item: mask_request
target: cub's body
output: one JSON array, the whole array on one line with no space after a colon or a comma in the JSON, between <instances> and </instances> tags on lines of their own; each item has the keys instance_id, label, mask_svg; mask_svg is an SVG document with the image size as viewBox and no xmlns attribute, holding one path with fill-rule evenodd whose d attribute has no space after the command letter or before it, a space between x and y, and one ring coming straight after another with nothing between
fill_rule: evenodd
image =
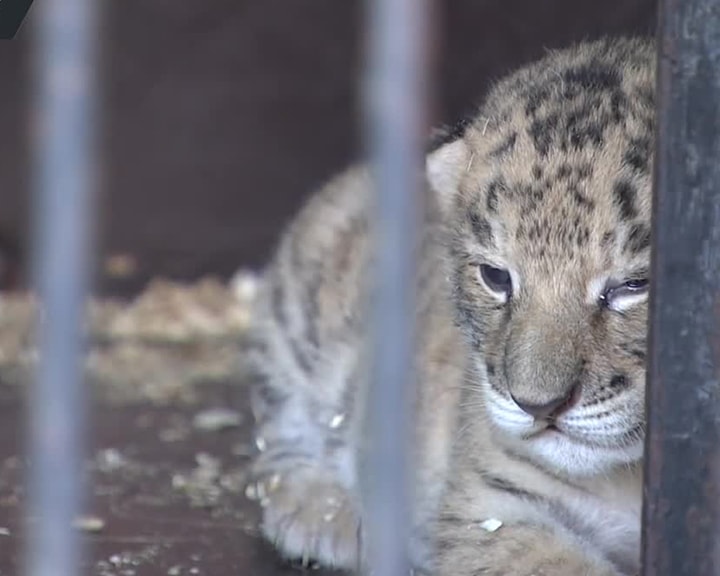
<instances>
[{"instance_id":1,"label":"cub's body","mask_svg":"<svg viewBox=\"0 0 720 576\"><path fill-rule=\"evenodd\" d=\"M654 46L641 40L600 41L552 54L506 78L493 89L475 118L428 156L417 304L416 504L414 558L419 568L441 575L630 575L638 571L644 405L646 292L649 248L651 151L654 110ZM259 375L253 398L259 452L254 469L264 511L263 531L285 555L350 568L358 562L358 477L363 447L360 429L363 389L367 381L367 300L371 274L373 192L367 169L355 166L320 190L292 222L264 276L258 307L254 364Z\"/></svg>"}]
</instances>

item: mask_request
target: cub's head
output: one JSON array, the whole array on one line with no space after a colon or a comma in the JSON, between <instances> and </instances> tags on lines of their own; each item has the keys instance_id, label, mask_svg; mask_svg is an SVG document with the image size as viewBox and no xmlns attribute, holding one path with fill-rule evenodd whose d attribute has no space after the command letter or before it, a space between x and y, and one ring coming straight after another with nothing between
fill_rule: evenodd
<instances>
[{"instance_id":1,"label":"cub's head","mask_svg":"<svg viewBox=\"0 0 720 576\"><path fill-rule=\"evenodd\" d=\"M472 346L476 385L498 439L542 464L572 475L590 475L640 460L642 456L645 424L644 405L647 303L649 276L650 216L654 104L654 47L647 42L622 40L593 43L554 53L500 82L459 139L446 144L430 155L428 163L429 180L438 193L449 225L450 277L458 322Z\"/></svg>"}]
</instances>

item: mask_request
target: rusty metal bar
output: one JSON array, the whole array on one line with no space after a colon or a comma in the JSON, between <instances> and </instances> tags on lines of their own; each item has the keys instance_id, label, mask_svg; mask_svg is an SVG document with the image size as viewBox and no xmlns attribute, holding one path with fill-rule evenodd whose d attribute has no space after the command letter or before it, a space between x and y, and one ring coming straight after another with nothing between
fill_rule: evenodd
<instances>
[{"instance_id":1,"label":"rusty metal bar","mask_svg":"<svg viewBox=\"0 0 720 576\"><path fill-rule=\"evenodd\" d=\"M32 576L76 576L79 572L81 545L72 522L81 510L85 408L81 355L83 347L82 324L85 299L88 289L91 234L92 198L96 164L94 152L95 89L94 74L97 1L92 0L44 0L35 7L34 81L34 222L34 284L42 309L38 326L39 364L30 394L29 413L29 518L25 562L26 573Z\"/></svg>"},{"instance_id":2,"label":"rusty metal bar","mask_svg":"<svg viewBox=\"0 0 720 576\"><path fill-rule=\"evenodd\" d=\"M370 568L375 576L398 576L409 574L408 546L411 506L410 447L413 424L411 407L414 391L413 353L414 349L414 300L416 269L416 248L421 210L419 194L424 163L423 146L427 111L427 52L430 0L372 0L369 4L369 57L365 89L368 141L377 196L377 244L374 274L376 290L373 295L373 332L371 384L367 399L367 462L361 473L365 484L364 511L364 533Z\"/></svg>"},{"instance_id":3,"label":"rusty metal bar","mask_svg":"<svg viewBox=\"0 0 720 576\"><path fill-rule=\"evenodd\" d=\"M720 573L720 161L720 0L661 0L660 5L658 106L658 122L655 164L653 285L651 297L648 390L648 433L646 446L643 548L643 572L644 576L715 576Z\"/></svg>"}]
</instances>

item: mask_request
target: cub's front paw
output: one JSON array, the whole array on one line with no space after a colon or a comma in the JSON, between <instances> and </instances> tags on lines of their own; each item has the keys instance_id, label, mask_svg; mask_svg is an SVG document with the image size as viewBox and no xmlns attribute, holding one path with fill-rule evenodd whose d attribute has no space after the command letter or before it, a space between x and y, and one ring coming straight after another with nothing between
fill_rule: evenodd
<instances>
[{"instance_id":1,"label":"cub's front paw","mask_svg":"<svg viewBox=\"0 0 720 576\"><path fill-rule=\"evenodd\" d=\"M341 568L356 568L358 556L358 517L354 503L347 490L322 471L302 470L295 472L265 477L254 485L263 510L262 529L264 536L276 546L284 557L294 560L301 560L305 565L312 560L326 566Z\"/></svg>"}]
</instances>

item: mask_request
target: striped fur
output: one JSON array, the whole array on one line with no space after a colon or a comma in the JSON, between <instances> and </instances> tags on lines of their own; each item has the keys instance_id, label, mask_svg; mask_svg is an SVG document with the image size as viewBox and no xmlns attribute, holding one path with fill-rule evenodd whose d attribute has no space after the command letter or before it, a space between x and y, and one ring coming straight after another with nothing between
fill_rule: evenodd
<instances>
[{"instance_id":1,"label":"striped fur","mask_svg":"<svg viewBox=\"0 0 720 576\"><path fill-rule=\"evenodd\" d=\"M654 46L638 39L594 42L554 53L498 82L475 117L464 121L428 155L428 183L418 286L417 366L420 376L417 404L415 558L418 568L443 576L622 575L638 572L645 368L646 279L649 271L650 189L654 111ZM353 568L358 560L358 469L362 460L360 425L362 391L367 380L366 304L372 249L372 189L366 168L351 167L316 193L289 226L265 274L257 311L254 402L259 453L253 468L263 510L263 531L284 555ZM507 292L492 286L484 275L487 265L499 270ZM498 531L487 530L487 520L502 522ZM539 405L554 406L552 413L536 411Z\"/></svg>"}]
</instances>

